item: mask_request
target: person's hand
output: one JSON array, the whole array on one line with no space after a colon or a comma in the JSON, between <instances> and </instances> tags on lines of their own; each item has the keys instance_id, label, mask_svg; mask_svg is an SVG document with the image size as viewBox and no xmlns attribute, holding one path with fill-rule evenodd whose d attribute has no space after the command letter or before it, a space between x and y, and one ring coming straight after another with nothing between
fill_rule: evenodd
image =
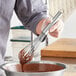
<instances>
[{"instance_id":1,"label":"person's hand","mask_svg":"<svg viewBox=\"0 0 76 76\"><path fill-rule=\"evenodd\" d=\"M57 36L58 38L61 33L63 29L64 24L62 20L59 20L57 23L50 28L49 33L50 35L57 38ZM47 18L48 19L42 19L38 24L36 29L36 33L39 34L40 34L45 27L50 23L51 23L51 20Z\"/></svg>"},{"instance_id":2,"label":"person's hand","mask_svg":"<svg viewBox=\"0 0 76 76\"><path fill-rule=\"evenodd\" d=\"M57 38L58 37L59 37L63 29L64 25L63 21L61 20L60 19L57 23L50 28L49 33L50 35Z\"/></svg>"}]
</instances>

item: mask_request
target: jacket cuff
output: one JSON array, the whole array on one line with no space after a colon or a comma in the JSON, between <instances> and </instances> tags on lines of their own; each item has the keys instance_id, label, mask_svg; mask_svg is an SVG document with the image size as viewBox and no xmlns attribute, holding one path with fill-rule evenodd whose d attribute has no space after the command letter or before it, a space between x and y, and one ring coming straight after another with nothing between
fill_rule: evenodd
<instances>
[{"instance_id":1,"label":"jacket cuff","mask_svg":"<svg viewBox=\"0 0 76 76\"><path fill-rule=\"evenodd\" d=\"M40 14L36 16L26 25L25 23L24 26L28 29L32 31L32 32L38 36L37 32L36 34L36 30L37 24L43 19L48 17L45 15Z\"/></svg>"}]
</instances>

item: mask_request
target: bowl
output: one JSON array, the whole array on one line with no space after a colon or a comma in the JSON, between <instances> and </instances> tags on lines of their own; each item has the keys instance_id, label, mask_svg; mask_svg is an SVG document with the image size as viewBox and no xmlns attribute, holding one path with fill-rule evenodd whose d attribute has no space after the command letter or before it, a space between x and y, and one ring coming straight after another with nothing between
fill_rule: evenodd
<instances>
[{"instance_id":1,"label":"bowl","mask_svg":"<svg viewBox=\"0 0 76 76\"><path fill-rule=\"evenodd\" d=\"M9 76L63 76L63 74L66 68L66 65L62 63L58 62L46 61L32 61L26 64L22 65L21 64L17 62L13 62L5 64L2 66L2 69L5 70L6 75Z\"/></svg>"}]
</instances>

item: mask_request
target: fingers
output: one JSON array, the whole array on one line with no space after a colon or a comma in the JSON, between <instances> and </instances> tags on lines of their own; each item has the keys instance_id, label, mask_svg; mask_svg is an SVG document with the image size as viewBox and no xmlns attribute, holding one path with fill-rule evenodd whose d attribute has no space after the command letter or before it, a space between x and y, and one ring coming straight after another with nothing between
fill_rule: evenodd
<instances>
[{"instance_id":1,"label":"fingers","mask_svg":"<svg viewBox=\"0 0 76 76\"><path fill-rule=\"evenodd\" d=\"M50 35L57 38L59 33L57 30L52 31L54 32L49 32Z\"/></svg>"},{"instance_id":2,"label":"fingers","mask_svg":"<svg viewBox=\"0 0 76 76\"><path fill-rule=\"evenodd\" d=\"M61 20L60 20L58 24L59 25L57 29L57 31L61 32L63 30L64 24Z\"/></svg>"},{"instance_id":3,"label":"fingers","mask_svg":"<svg viewBox=\"0 0 76 76\"><path fill-rule=\"evenodd\" d=\"M59 26L59 20L56 24L51 27L49 31L52 32L56 30Z\"/></svg>"},{"instance_id":4,"label":"fingers","mask_svg":"<svg viewBox=\"0 0 76 76\"><path fill-rule=\"evenodd\" d=\"M64 25L64 23L60 20L50 29L49 34L54 37L59 37L63 29Z\"/></svg>"}]
</instances>

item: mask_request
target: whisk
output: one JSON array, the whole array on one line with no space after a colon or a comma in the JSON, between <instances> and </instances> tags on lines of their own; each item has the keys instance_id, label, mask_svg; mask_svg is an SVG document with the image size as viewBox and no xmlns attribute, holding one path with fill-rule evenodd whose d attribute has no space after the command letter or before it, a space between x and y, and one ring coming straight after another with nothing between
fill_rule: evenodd
<instances>
[{"instance_id":1,"label":"whisk","mask_svg":"<svg viewBox=\"0 0 76 76\"><path fill-rule=\"evenodd\" d=\"M46 26L38 37L34 39L35 40L21 50L19 53L19 59L21 64L24 64L32 60L34 52L38 47L40 43L41 43L48 33L48 31L59 19L62 15L62 13L63 12L59 11L57 13L53 18L52 22ZM32 45L30 44L33 43Z\"/></svg>"}]
</instances>

